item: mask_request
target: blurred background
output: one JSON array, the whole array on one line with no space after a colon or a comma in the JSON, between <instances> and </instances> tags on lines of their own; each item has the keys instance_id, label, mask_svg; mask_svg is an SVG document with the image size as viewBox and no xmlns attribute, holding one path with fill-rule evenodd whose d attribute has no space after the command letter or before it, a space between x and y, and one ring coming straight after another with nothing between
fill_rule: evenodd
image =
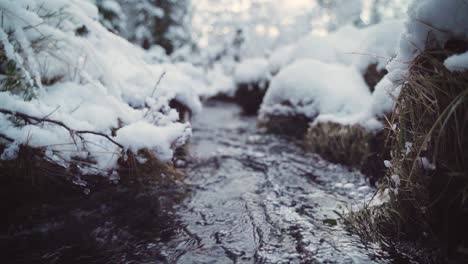
<instances>
[{"instance_id":1,"label":"blurred background","mask_svg":"<svg viewBox=\"0 0 468 264\"><path fill-rule=\"evenodd\" d=\"M174 60L188 60L196 64L209 64L230 57L238 61L248 57L268 56L273 50L291 43L309 33L325 35L349 24L359 27L365 27L385 20L404 17L409 0L94 0L99 8L101 21L108 29L157 54L168 55Z\"/></svg>"}]
</instances>

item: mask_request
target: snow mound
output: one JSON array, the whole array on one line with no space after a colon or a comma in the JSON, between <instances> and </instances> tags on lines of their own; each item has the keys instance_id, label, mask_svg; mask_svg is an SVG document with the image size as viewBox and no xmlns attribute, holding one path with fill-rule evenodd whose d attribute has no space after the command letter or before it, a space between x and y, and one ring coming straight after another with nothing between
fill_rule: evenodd
<instances>
[{"instance_id":1,"label":"snow mound","mask_svg":"<svg viewBox=\"0 0 468 264\"><path fill-rule=\"evenodd\" d=\"M271 74L276 75L280 70L282 68L290 63L291 63L292 58L292 54L294 47L293 45L289 45L287 46L281 47L277 49L273 52L269 58L268 62L269 66L269 70Z\"/></svg>"},{"instance_id":2,"label":"snow mound","mask_svg":"<svg viewBox=\"0 0 468 264\"><path fill-rule=\"evenodd\" d=\"M246 59L237 65L235 70L234 77L235 82L239 84L244 83L257 83L262 82L270 78L268 60L261 58L254 58L250 59Z\"/></svg>"},{"instance_id":3,"label":"snow mound","mask_svg":"<svg viewBox=\"0 0 468 264\"><path fill-rule=\"evenodd\" d=\"M385 114L392 112L395 105L396 100L399 94L401 89L401 85L396 85L386 76L378 83L372 96L372 108L370 114L377 117L381 117Z\"/></svg>"},{"instance_id":4,"label":"snow mound","mask_svg":"<svg viewBox=\"0 0 468 264\"><path fill-rule=\"evenodd\" d=\"M356 55L354 56L353 65L358 68L361 72L365 72L365 71L369 65L376 64L379 71L385 69L386 65L397 55L398 41L404 29L404 25L403 21L397 20L392 21L387 21L370 27L364 30L364 36L359 45L355 50Z\"/></svg>"},{"instance_id":5,"label":"snow mound","mask_svg":"<svg viewBox=\"0 0 468 264\"><path fill-rule=\"evenodd\" d=\"M427 44L435 41L439 46L444 46L447 41L451 39L468 39L468 6L465 0L448 0L444 1L434 0L413 0L408 10L408 17L405 23L405 27L400 39L396 58L391 61L387 66L389 73L386 77L376 88L374 99L375 101L373 109L374 114L381 115L392 110L395 100L398 96L404 82L408 74L408 70L413 60L425 50ZM452 71L458 71L466 69L468 56L465 54L452 56L445 61L445 66Z\"/></svg>"},{"instance_id":6,"label":"snow mound","mask_svg":"<svg viewBox=\"0 0 468 264\"><path fill-rule=\"evenodd\" d=\"M458 71L463 71L468 70L468 52L465 52L465 53L458 55L454 55L450 57L445 60L444 64L446 67L448 69L453 72Z\"/></svg>"},{"instance_id":7,"label":"snow mound","mask_svg":"<svg viewBox=\"0 0 468 264\"><path fill-rule=\"evenodd\" d=\"M12 146L23 144L43 149L47 158L65 166L74 160L87 160L81 167L85 173L107 174L117 166L117 160L127 149L135 151L141 148L151 148L160 160L171 159L173 149L183 144L190 135L190 124L178 123L178 113L169 107L169 102L175 99L186 105L195 114L202 108L198 95L207 83L198 79L204 75L185 65L163 64L151 64L145 60L146 52L108 31L98 21L97 7L87 1L69 0L0 0L0 10L4 17L0 30L0 42L5 58L16 66L16 74L22 82L21 89L0 83L0 108L4 110L0 117L0 135L15 142L6 144ZM31 122L19 127L9 112L20 112L34 117L51 119L63 123L66 127L49 122ZM102 135L79 132L84 130L95 132Z\"/></svg>"},{"instance_id":8,"label":"snow mound","mask_svg":"<svg viewBox=\"0 0 468 264\"><path fill-rule=\"evenodd\" d=\"M389 72L393 72L392 81L396 83L400 83L405 79L410 62L418 56L421 52L425 50L429 40L437 41L440 46L444 46L445 42L451 39L468 39L468 5L465 0L447 0L443 1L437 0L413 0L408 10L408 17L405 30L401 38L397 57L388 66ZM451 60L457 60L455 57ZM449 68L451 63L449 62Z\"/></svg>"},{"instance_id":9,"label":"snow mound","mask_svg":"<svg viewBox=\"0 0 468 264\"><path fill-rule=\"evenodd\" d=\"M351 25L345 26L334 32L328 35L323 36L312 33L301 39L295 44L279 48L273 52L269 59L269 68L271 73L275 74L282 68L290 64L299 59L312 59L331 64L353 65L363 72L370 64L378 64L378 70L383 69L390 60L396 56L397 42L404 28L403 22L399 20L391 20L361 29Z\"/></svg>"},{"instance_id":10,"label":"snow mound","mask_svg":"<svg viewBox=\"0 0 468 264\"><path fill-rule=\"evenodd\" d=\"M309 59L303 59L297 61L284 69L272 80L271 85L265 96L260 112L261 116L270 115L279 115L284 116L301 114L313 120L319 116L346 116L358 114L369 109L371 100L371 95L363 79L357 70L348 66L324 63L320 61Z\"/></svg>"}]
</instances>

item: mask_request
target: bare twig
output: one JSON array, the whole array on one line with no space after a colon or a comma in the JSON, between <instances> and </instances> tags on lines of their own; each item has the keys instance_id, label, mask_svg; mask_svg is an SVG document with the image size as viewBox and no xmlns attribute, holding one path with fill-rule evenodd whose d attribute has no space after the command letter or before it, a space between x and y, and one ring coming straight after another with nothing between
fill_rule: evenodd
<instances>
[{"instance_id":1,"label":"bare twig","mask_svg":"<svg viewBox=\"0 0 468 264\"><path fill-rule=\"evenodd\" d=\"M124 149L123 145L122 145L114 140L109 136L103 133L92 131L82 130L78 130L76 131L72 129L68 126L63 123L63 122L47 118L42 118L36 117L19 112L15 112L5 109L0 108L0 113L10 115L21 118L30 123L33 123L30 121L34 121L38 123L35 124L42 123L51 123L59 126L64 128L64 129L68 130L71 135L71 136L73 140L73 135L79 135L82 140L81 134L91 134L105 138L122 149Z\"/></svg>"},{"instance_id":2,"label":"bare twig","mask_svg":"<svg viewBox=\"0 0 468 264\"><path fill-rule=\"evenodd\" d=\"M60 108L60 106L57 106L54 110L42 118L43 119L44 119L48 118ZM36 122L39 123L41 122Z\"/></svg>"},{"instance_id":3,"label":"bare twig","mask_svg":"<svg viewBox=\"0 0 468 264\"><path fill-rule=\"evenodd\" d=\"M151 94L151 97L154 97L154 95L161 81L165 75L166 73L166 71L163 71L158 80Z\"/></svg>"},{"instance_id":4,"label":"bare twig","mask_svg":"<svg viewBox=\"0 0 468 264\"><path fill-rule=\"evenodd\" d=\"M13 140L12 138L0 133L0 138L2 138L10 142L14 142L14 138Z\"/></svg>"},{"instance_id":5,"label":"bare twig","mask_svg":"<svg viewBox=\"0 0 468 264\"><path fill-rule=\"evenodd\" d=\"M344 53L344 54L351 55L357 55L373 57L379 59L384 59L390 61L395 61L399 62L403 64L410 64L411 62L409 61L407 62L399 60L395 58L384 56L376 54L369 53L353 52Z\"/></svg>"}]
</instances>

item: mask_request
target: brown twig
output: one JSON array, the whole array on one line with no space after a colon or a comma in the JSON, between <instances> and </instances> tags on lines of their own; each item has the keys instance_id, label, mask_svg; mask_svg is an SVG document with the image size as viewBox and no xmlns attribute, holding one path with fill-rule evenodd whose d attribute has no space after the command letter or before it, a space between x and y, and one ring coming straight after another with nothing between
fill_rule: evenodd
<instances>
[{"instance_id":1,"label":"brown twig","mask_svg":"<svg viewBox=\"0 0 468 264\"><path fill-rule=\"evenodd\" d=\"M160 83L166 74L166 71L163 71L158 80L152 92L151 97L154 97L154 95Z\"/></svg>"},{"instance_id":2,"label":"brown twig","mask_svg":"<svg viewBox=\"0 0 468 264\"><path fill-rule=\"evenodd\" d=\"M59 126L64 128L64 129L68 130L71 135L71 136L73 140L73 135L90 134L106 138L108 140L119 147L119 148L124 149L123 145L122 145L114 140L109 136L105 134L99 132L83 130L76 130L76 131L72 129L68 126L63 123L63 122L47 118L42 118L36 117L19 112L15 112L5 109L0 108L0 113L10 115L21 118L30 123L33 123L30 121L34 121L37 123L35 124L42 123L51 123ZM81 135L80 138L82 139Z\"/></svg>"},{"instance_id":3,"label":"brown twig","mask_svg":"<svg viewBox=\"0 0 468 264\"><path fill-rule=\"evenodd\" d=\"M13 140L12 138L0 133L0 138L2 138L10 142L14 142L14 138Z\"/></svg>"}]
</instances>

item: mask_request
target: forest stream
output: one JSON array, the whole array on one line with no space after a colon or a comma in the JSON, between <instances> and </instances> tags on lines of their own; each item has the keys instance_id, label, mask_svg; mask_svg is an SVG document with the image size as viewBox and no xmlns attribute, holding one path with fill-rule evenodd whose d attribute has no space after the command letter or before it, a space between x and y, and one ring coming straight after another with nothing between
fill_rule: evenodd
<instances>
[{"instance_id":1,"label":"forest stream","mask_svg":"<svg viewBox=\"0 0 468 264\"><path fill-rule=\"evenodd\" d=\"M355 237L348 234L339 223L337 213L368 196L373 194L374 190L368 186L363 176L346 168L326 162L316 155L305 152L296 144L287 139L258 132L255 117L242 116L237 106L221 103L211 103L205 107L204 114L194 120L194 133L191 150L193 159L188 166L186 181L192 190L190 196L176 209L183 230L167 243L158 245L169 263L352 263L387 262L377 247L365 246Z\"/></svg>"},{"instance_id":2,"label":"forest stream","mask_svg":"<svg viewBox=\"0 0 468 264\"><path fill-rule=\"evenodd\" d=\"M256 118L242 115L239 106L218 102L207 102L203 113L193 120L193 136L187 161L179 169L185 176L178 180L175 187L170 177L164 176L155 184L129 188L119 184L107 191L89 187L77 199L66 190L52 195L52 201L25 208L26 215L21 217L21 208L5 220L3 234L0 238L0 247L8 249L5 263L145 263L311 263L390 263L396 261L377 246L363 243L357 236L350 235L340 221L340 215L352 206L358 206L374 194L375 189L369 186L364 176L343 166L328 163L315 154L305 152L298 143L290 139L264 133L256 125Z\"/></svg>"}]
</instances>

